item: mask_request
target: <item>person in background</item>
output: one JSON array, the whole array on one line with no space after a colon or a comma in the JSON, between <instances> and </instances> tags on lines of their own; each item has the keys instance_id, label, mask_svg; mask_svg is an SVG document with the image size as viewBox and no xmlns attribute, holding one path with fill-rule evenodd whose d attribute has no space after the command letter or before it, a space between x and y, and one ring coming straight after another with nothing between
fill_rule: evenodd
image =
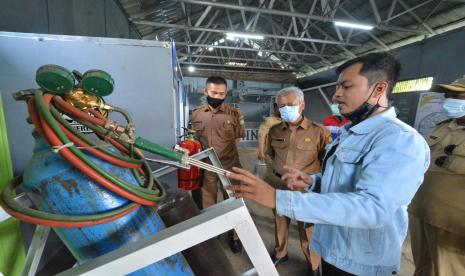
<instances>
[{"instance_id":1,"label":"person in background","mask_svg":"<svg viewBox=\"0 0 465 276\"><path fill-rule=\"evenodd\" d=\"M272 116L265 117L263 122L260 124L258 134L258 155L254 170L254 174L262 178L265 178L267 174L271 172L272 161L270 157L266 155L266 150L268 137L268 133L271 127L282 122L276 102L273 102L273 112Z\"/></svg>"},{"instance_id":2,"label":"person in background","mask_svg":"<svg viewBox=\"0 0 465 276\"><path fill-rule=\"evenodd\" d=\"M304 93L297 87L288 87L279 91L276 99L283 122L274 126L270 129L268 134L267 153L272 159L272 173L267 175L267 182L277 189L289 190L285 183L281 178L284 173L284 166L290 166L309 174L319 173L325 147L330 137L330 133L325 127L310 120L302 114L305 108ZM277 214L274 209L275 219L275 253L271 254L275 265L284 262L288 260L288 241L290 218ZM317 271L320 261L320 256L314 252L311 252L309 247L311 240L313 229L313 224L305 224L299 220L297 221L302 251L307 261L308 265L308 275L317 275Z\"/></svg>"},{"instance_id":3,"label":"person in background","mask_svg":"<svg viewBox=\"0 0 465 276\"><path fill-rule=\"evenodd\" d=\"M335 141L342 131L342 127L351 121L347 119L342 116L339 110L338 105L337 103L333 102L330 106L331 111L332 115L325 117L323 121L323 125L331 132L332 141Z\"/></svg>"},{"instance_id":4,"label":"person in background","mask_svg":"<svg viewBox=\"0 0 465 276\"><path fill-rule=\"evenodd\" d=\"M222 165L226 170L230 170L234 166L241 167L237 146L241 138L245 137L244 122L244 116L239 110L223 103L227 95L227 82L223 77L213 76L207 79L204 94L207 99L207 104L202 105L193 110L191 120L194 129L198 138L204 149L212 147L214 148ZM218 178L217 174L209 171L204 171L204 176L201 189L202 201L202 207L207 208L217 202L218 184ZM234 230L230 240L230 247L233 253L239 253L243 247ZM220 187L224 198L228 198L226 192L220 184Z\"/></svg>"},{"instance_id":5,"label":"person in background","mask_svg":"<svg viewBox=\"0 0 465 276\"><path fill-rule=\"evenodd\" d=\"M444 112L451 118L440 123L426 138L431 150L431 163L425 177L424 182L413 199L408 209L410 216L410 232L413 257L416 268L414 275L465 275L465 142L465 75L451 84L440 84L432 87L430 91L445 93Z\"/></svg>"},{"instance_id":6,"label":"person in background","mask_svg":"<svg viewBox=\"0 0 465 276\"><path fill-rule=\"evenodd\" d=\"M266 157L265 153L267 144L268 133L271 127L282 122L282 120L280 117L279 109L276 102L274 103L273 104L273 112L272 116L266 117L259 127L258 138L258 160L265 161Z\"/></svg>"},{"instance_id":7,"label":"person in background","mask_svg":"<svg viewBox=\"0 0 465 276\"><path fill-rule=\"evenodd\" d=\"M275 208L279 215L300 221L315 223L311 249L321 255L322 276L355 275L396 275L400 269L401 249L407 232L408 220L407 207L421 184L430 161L429 147L423 137L414 129L396 118L395 108L388 106L388 100L399 75L400 67L398 60L388 53L373 53L347 61L337 68L338 78L337 90L333 97L342 115L352 122L344 126L340 137L327 147L327 152L322 163L321 173L311 175L289 167L281 179L287 180L287 187L294 189L307 189L306 193L289 190L277 190L264 181L245 170L233 167L233 173L226 173L229 178L241 181L241 185L231 186L227 189L235 190L236 195L252 200L268 208Z\"/></svg>"}]
</instances>

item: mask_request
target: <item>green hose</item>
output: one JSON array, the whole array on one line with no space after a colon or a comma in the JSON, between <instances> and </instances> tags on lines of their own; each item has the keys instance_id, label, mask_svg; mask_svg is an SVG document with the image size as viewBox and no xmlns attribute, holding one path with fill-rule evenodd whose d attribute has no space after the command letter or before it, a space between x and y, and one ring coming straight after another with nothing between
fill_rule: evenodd
<instances>
[{"instance_id":1,"label":"green hose","mask_svg":"<svg viewBox=\"0 0 465 276\"><path fill-rule=\"evenodd\" d=\"M143 159L139 159L139 160L120 155L114 152L101 147L98 147L95 142L90 139L85 135L80 132L66 121L56 109L52 106L51 105L50 110L50 111L55 119L67 129L80 139L92 147L94 147L98 150L117 159L130 163L135 164L141 164L145 161Z\"/></svg>"},{"instance_id":2,"label":"green hose","mask_svg":"<svg viewBox=\"0 0 465 276\"><path fill-rule=\"evenodd\" d=\"M137 195L137 196L153 202L159 202L164 195L158 197L159 191L154 191L146 189L141 187L135 186L128 182L115 176L115 175L102 169L93 162L83 153L74 146L70 146L69 150L81 160L93 169L98 173L119 187L130 193ZM43 100L43 91L39 91L34 95L38 111L41 113L48 124L56 134L63 144L67 144L71 142L69 140L66 136L61 130L50 112L47 108ZM150 170L147 174L151 174Z\"/></svg>"},{"instance_id":3,"label":"green hose","mask_svg":"<svg viewBox=\"0 0 465 276\"><path fill-rule=\"evenodd\" d=\"M164 187L155 179L151 173L148 173L147 181L148 185L144 185L140 175L139 171L135 169L131 169L133 174L139 183L139 185L143 186L147 189L152 190L155 181L161 191L155 190L156 194L164 194ZM56 118L69 130L81 138L81 137L85 138L83 140L87 142L91 145L94 145L94 143L78 131L67 122L60 114L55 107L51 106L50 110L55 118ZM137 154L141 161L146 172L150 172L151 169L147 162L133 150L133 146L124 142L120 140L116 137L111 137L114 138L125 147L129 148L131 158L134 157L134 154ZM109 131L102 127L74 118L78 123L83 125L87 127L97 133L104 135L108 135ZM59 108L62 113L69 115L66 111ZM115 158L120 158L119 154L117 157ZM130 159L134 161L136 159Z\"/></svg>"},{"instance_id":4,"label":"green hose","mask_svg":"<svg viewBox=\"0 0 465 276\"><path fill-rule=\"evenodd\" d=\"M138 137L135 142L135 147L139 148L152 153L159 155L178 162L182 162L184 160L182 160L184 155L182 153L171 150L165 147L159 145L140 137Z\"/></svg>"},{"instance_id":5,"label":"green hose","mask_svg":"<svg viewBox=\"0 0 465 276\"><path fill-rule=\"evenodd\" d=\"M18 185L22 184L22 176L19 176L11 181L4 189L1 198L8 207L18 212L34 217L43 219L50 220L65 222L74 222L93 221L100 220L113 217L126 212L138 205L135 203L129 203L120 207L117 209L112 210L102 213L95 214L77 215L66 215L54 214L28 208L17 202L14 198L14 191Z\"/></svg>"},{"instance_id":6,"label":"green hose","mask_svg":"<svg viewBox=\"0 0 465 276\"><path fill-rule=\"evenodd\" d=\"M118 107L114 107L114 105L111 110L112 111L118 112L119 113L123 115L126 120L128 124L133 124L133 121L129 114L124 110Z\"/></svg>"}]
</instances>

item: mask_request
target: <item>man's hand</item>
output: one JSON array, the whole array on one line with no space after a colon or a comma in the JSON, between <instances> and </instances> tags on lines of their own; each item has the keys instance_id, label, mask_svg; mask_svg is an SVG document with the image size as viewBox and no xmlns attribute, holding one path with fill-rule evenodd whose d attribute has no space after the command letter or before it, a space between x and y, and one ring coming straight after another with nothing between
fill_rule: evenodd
<instances>
[{"instance_id":1,"label":"man's hand","mask_svg":"<svg viewBox=\"0 0 465 276\"><path fill-rule=\"evenodd\" d=\"M276 190L267 183L261 179L255 176L251 173L243 169L232 167L233 173L230 172L226 173L226 176L231 179L240 181L240 185L230 185L225 189L231 190L235 192L236 197L241 197L252 200L263 206L270 208L276 208Z\"/></svg>"},{"instance_id":2,"label":"man's hand","mask_svg":"<svg viewBox=\"0 0 465 276\"><path fill-rule=\"evenodd\" d=\"M265 159L265 154L263 152L259 151L258 154L258 160L264 161Z\"/></svg>"},{"instance_id":3,"label":"man's hand","mask_svg":"<svg viewBox=\"0 0 465 276\"><path fill-rule=\"evenodd\" d=\"M286 181L287 179L287 187L292 190L298 190L302 191L307 190L310 185L312 185L313 180L312 180L311 176L296 169L291 167L285 166L284 165L284 169L286 173L281 177L281 179Z\"/></svg>"}]
</instances>

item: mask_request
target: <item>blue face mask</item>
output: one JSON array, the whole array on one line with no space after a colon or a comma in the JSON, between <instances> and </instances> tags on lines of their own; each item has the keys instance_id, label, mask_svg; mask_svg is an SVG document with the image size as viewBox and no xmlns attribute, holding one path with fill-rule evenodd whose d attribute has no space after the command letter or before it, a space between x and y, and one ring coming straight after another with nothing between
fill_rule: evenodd
<instances>
[{"instance_id":1,"label":"blue face mask","mask_svg":"<svg viewBox=\"0 0 465 276\"><path fill-rule=\"evenodd\" d=\"M299 106L284 106L279 109L281 117L285 122L292 123L296 121L300 118L301 115L299 111Z\"/></svg>"},{"instance_id":2,"label":"blue face mask","mask_svg":"<svg viewBox=\"0 0 465 276\"><path fill-rule=\"evenodd\" d=\"M338 106L338 104L331 104L330 107L331 111L333 115L340 116L341 118L342 114L341 116Z\"/></svg>"},{"instance_id":3,"label":"blue face mask","mask_svg":"<svg viewBox=\"0 0 465 276\"><path fill-rule=\"evenodd\" d=\"M443 108L445 111L447 116L453 118L460 118L464 116L465 116L465 100L458 99L446 98L443 103Z\"/></svg>"}]
</instances>

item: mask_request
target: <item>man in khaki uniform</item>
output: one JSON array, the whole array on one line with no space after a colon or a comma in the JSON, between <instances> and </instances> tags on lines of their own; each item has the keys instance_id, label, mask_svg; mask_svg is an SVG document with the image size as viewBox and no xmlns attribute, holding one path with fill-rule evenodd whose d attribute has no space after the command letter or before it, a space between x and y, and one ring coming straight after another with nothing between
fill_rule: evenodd
<instances>
[{"instance_id":1,"label":"man in khaki uniform","mask_svg":"<svg viewBox=\"0 0 465 276\"><path fill-rule=\"evenodd\" d=\"M444 111L451 119L441 122L426 138L431 150L431 163L425 176L424 181L412 201L408 209L410 216L410 229L413 257L416 268L414 275L465 275L465 129L465 76L449 85L437 85L432 87L431 91L445 93L446 98L443 104Z\"/></svg>"},{"instance_id":2,"label":"man in khaki uniform","mask_svg":"<svg viewBox=\"0 0 465 276\"><path fill-rule=\"evenodd\" d=\"M239 110L230 106L224 104L224 100L227 94L227 83L225 79L221 77L212 76L207 79L204 94L207 98L207 104L202 105L193 110L191 120L194 130L204 149L212 147L214 148L222 165L227 170L231 170L232 166L241 167L238 152L236 145L240 142L240 138L245 137L244 124L244 116ZM206 208L216 203L218 190L218 177L216 173L205 171L201 189L202 197L202 207ZM242 246L235 232L230 241L231 250L235 253L241 252ZM224 199L227 197L226 192L220 184Z\"/></svg>"},{"instance_id":3,"label":"man in khaki uniform","mask_svg":"<svg viewBox=\"0 0 465 276\"><path fill-rule=\"evenodd\" d=\"M321 125L311 121L302 115L305 105L303 93L298 87L289 87L283 89L278 93L277 102L283 122L272 127L268 134L268 143L267 152L273 160L272 166L273 170L268 176L267 181L277 189L287 189L286 184L281 179L282 174L284 174L284 166L289 166L309 174L320 172L321 161L323 157L325 146L330 138L330 132ZM276 242L275 253L272 257L275 264L288 260L288 236L290 219L284 216L278 216L274 210L275 216L275 240ZM298 225L301 244L302 249L309 265L310 276L318 269L320 259L319 255L309 250L313 226L298 221Z\"/></svg>"}]
</instances>

